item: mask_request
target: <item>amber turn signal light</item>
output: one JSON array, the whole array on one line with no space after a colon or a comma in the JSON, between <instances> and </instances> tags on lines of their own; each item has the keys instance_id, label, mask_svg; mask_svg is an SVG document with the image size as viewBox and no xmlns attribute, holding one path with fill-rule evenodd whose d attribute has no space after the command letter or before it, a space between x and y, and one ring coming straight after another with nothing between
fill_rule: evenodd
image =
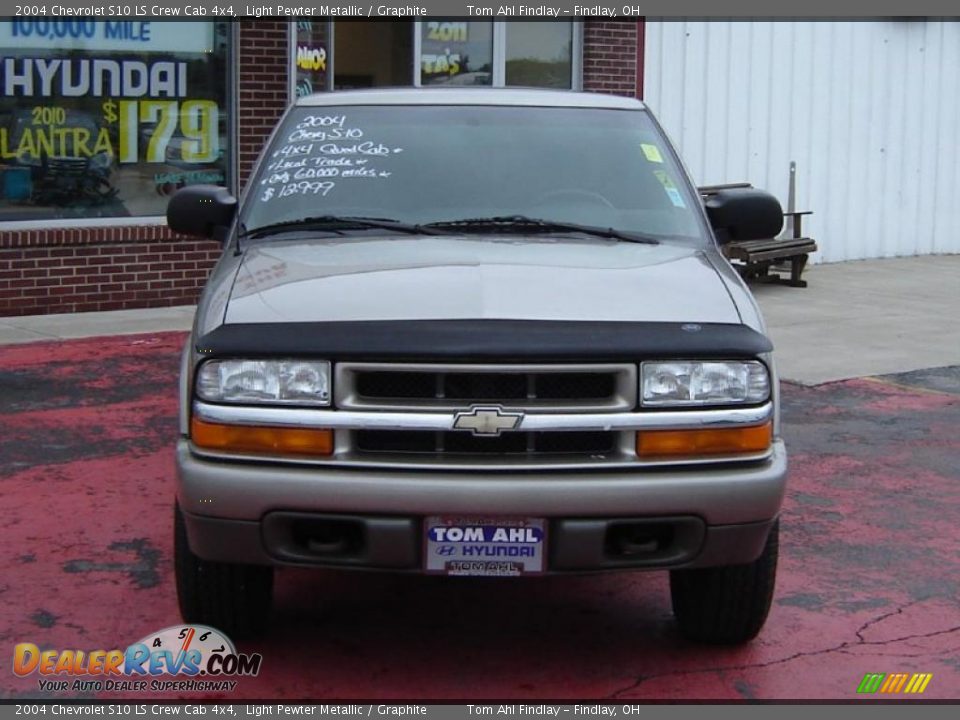
<instances>
[{"instance_id":1,"label":"amber turn signal light","mask_svg":"<svg viewBox=\"0 0 960 720\"><path fill-rule=\"evenodd\" d=\"M198 447L213 450L254 453L289 454L323 456L331 455L333 450L333 431L329 429L317 429L231 425L210 423L194 418L191 421L191 435L193 443Z\"/></svg>"},{"instance_id":2,"label":"amber turn signal light","mask_svg":"<svg viewBox=\"0 0 960 720\"><path fill-rule=\"evenodd\" d=\"M768 422L762 425L740 428L642 431L637 433L636 450L640 458L721 455L755 453L765 451L770 447L772 440L772 423Z\"/></svg>"}]
</instances>

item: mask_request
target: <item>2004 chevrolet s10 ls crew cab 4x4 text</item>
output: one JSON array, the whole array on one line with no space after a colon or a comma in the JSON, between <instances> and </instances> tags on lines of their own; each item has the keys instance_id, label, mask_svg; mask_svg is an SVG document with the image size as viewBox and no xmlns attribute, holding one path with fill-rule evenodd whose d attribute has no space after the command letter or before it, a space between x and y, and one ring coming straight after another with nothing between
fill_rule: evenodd
<instances>
[{"instance_id":1,"label":"2004 chevrolet s10 ls crew cab 4x4 text","mask_svg":"<svg viewBox=\"0 0 960 720\"><path fill-rule=\"evenodd\" d=\"M675 617L688 637L708 642L740 643L757 635L771 606L778 550L778 520L788 463L779 430L777 377L760 313L749 291L718 250L720 242L775 236L782 224L781 207L773 197L753 189L721 191L703 203L650 111L637 100L591 94L532 90L406 90L329 93L302 98L281 118L240 201L218 186L188 186L171 199L167 222L178 232L219 239L226 249L206 285L182 360L175 540L177 589L183 618L240 634L261 630L270 612L274 566L292 565L460 575L515 576L636 569L668 569Z\"/></svg>"}]
</instances>

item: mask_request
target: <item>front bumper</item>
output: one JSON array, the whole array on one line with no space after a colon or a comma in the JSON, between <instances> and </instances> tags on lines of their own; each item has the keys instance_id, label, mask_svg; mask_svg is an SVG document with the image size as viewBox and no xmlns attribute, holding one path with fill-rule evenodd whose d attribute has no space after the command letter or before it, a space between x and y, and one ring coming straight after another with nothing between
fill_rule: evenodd
<instances>
[{"instance_id":1,"label":"front bumper","mask_svg":"<svg viewBox=\"0 0 960 720\"><path fill-rule=\"evenodd\" d=\"M306 466L207 459L193 455L188 440L180 439L177 450L178 500L186 519L189 542L194 553L205 559L229 562L357 567L413 571L421 567L422 518L429 515L493 515L549 518L548 571L581 571L639 567L686 567L746 563L759 556L771 525L778 515L785 488L787 460L782 440L775 443L769 459L745 464L632 470L525 472L408 471ZM361 545L346 543L313 552L292 542L292 524L296 520L353 528L348 535L362 538ZM665 540L651 544L651 551L621 554L609 551L610 532L627 523Z\"/></svg>"}]
</instances>

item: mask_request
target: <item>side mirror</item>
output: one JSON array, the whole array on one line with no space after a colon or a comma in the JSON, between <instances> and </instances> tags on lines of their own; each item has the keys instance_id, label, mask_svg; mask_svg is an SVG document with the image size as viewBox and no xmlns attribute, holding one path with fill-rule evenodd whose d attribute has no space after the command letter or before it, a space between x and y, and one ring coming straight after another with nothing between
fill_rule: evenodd
<instances>
[{"instance_id":1,"label":"side mirror","mask_svg":"<svg viewBox=\"0 0 960 720\"><path fill-rule=\"evenodd\" d=\"M227 230L233 222L237 207L237 201L226 188L212 185L195 185L185 187L176 192L168 203L167 214L167 222L169 227L176 232L184 234L220 240L224 239Z\"/></svg>"},{"instance_id":2,"label":"side mirror","mask_svg":"<svg viewBox=\"0 0 960 720\"><path fill-rule=\"evenodd\" d=\"M781 230L783 225L783 212L779 201L771 194L756 189L729 189L719 191L707 197L705 207L710 222L720 243L749 240L774 238Z\"/></svg>"}]
</instances>

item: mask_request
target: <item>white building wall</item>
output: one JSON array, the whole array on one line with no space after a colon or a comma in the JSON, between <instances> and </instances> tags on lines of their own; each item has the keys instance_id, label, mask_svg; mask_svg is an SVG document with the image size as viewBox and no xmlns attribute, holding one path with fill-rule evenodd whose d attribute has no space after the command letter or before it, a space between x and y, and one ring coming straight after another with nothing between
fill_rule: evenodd
<instances>
[{"instance_id":1,"label":"white building wall","mask_svg":"<svg viewBox=\"0 0 960 720\"><path fill-rule=\"evenodd\" d=\"M931 21L823 22L685 21L649 22L646 26L644 97L684 156L697 185L745 181L774 192L786 208L790 160L797 162L797 209L815 211L804 220L804 233L816 239L821 250L811 260L825 262L878 257L960 252L960 23Z\"/></svg>"}]
</instances>

